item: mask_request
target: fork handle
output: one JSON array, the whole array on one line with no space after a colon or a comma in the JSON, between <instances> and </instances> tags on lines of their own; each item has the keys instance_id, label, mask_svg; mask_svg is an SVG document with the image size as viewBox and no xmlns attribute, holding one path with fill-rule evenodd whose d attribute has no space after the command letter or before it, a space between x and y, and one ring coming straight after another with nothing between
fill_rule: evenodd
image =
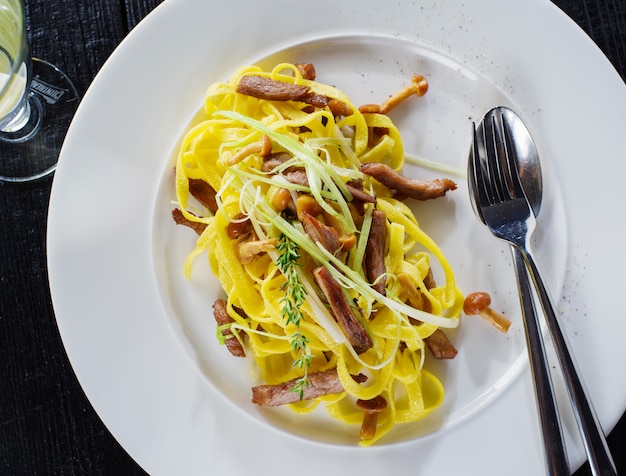
<instances>
[{"instance_id":1,"label":"fork handle","mask_svg":"<svg viewBox=\"0 0 626 476\"><path fill-rule=\"evenodd\" d=\"M551 335L553 343L563 375L576 420L584 445L593 476L617 476L617 471L604 434L596 414L590 401L583 383L579 376L567 342L559 324L553 304L532 254L527 249L522 249L523 255L527 264L546 318L547 325Z\"/></svg>"},{"instance_id":2,"label":"fork handle","mask_svg":"<svg viewBox=\"0 0 626 476\"><path fill-rule=\"evenodd\" d=\"M553 476L570 475L570 470L563 440L558 412L547 358L534 303L533 294L525 263L521 253L517 247L511 246L516 274L528 351L529 359L540 420L546 461L547 474Z\"/></svg>"}]
</instances>

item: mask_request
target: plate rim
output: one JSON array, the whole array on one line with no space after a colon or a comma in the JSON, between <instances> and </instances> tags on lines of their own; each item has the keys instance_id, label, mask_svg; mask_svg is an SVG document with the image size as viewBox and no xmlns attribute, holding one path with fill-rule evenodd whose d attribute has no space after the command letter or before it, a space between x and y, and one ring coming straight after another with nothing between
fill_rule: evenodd
<instances>
[{"instance_id":1,"label":"plate rim","mask_svg":"<svg viewBox=\"0 0 626 476\"><path fill-rule=\"evenodd\" d=\"M94 91L102 89L106 84L108 76L117 74L116 69L121 55L118 51L122 51L132 45L141 42L141 36L150 34L150 29L155 29L158 22L166 22L165 17L171 11L175 11L178 5L185 5L183 1L166 0L147 16L129 36L120 45L103 67L92 85ZM62 193L61 188L54 183L51 197L49 233L48 238L49 250L48 261L53 303L61 309L66 303L59 296L63 293L61 281L62 270L62 263L58 262L55 252L64 247L64 239L55 221L63 210L58 210L59 197ZM85 368L80 361L79 353L87 351L76 343L75 335L67 329L67 323L62 312L56 317L66 349L76 373L82 385L85 379L81 379ZM68 142L64 147L57 175L59 183L63 183L66 168L65 163L69 161L66 157L71 157L76 146L72 144L75 135L85 128L73 123L68 136ZM589 44L590 40L583 34L586 39L582 41L588 47L587 54L591 51L597 61L598 52L601 56L600 63L604 63L604 72L609 75L617 74L602 53L595 46ZM91 86L77 113L77 121L85 115L89 117L89 108L91 103L98 100L94 94ZM114 427L122 425L120 421L114 418L112 420L105 410L101 416L116 437L124 431L113 431ZM146 450L133 451L134 442L126 442L129 452L133 457L136 453L140 458L146 456ZM611 427L615 424L621 415L615 411L609 417L605 417ZM573 31L580 42L582 31L568 18L571 23L577 29L568 31L571 35ZM547 3L536 1L531 5L536 9L542 9ZM87 394L92 399L95 390L85 388ZM200 2L193 0L189 0L185 3L192 5ZM556 6L550 4L564 17L567 18ZM622 397L622 413L626 406ZM125 446L125 438L121 436L120 441ZM449 0L446 4L454 4L456 0ZM146 462L141 462L147 467L152 466ZM560 17L554 14L554 18L562 18ZM612 84L610 77L607 81ZM624 95L622 90L622 101Z\"/></svg>"}]
</instances>

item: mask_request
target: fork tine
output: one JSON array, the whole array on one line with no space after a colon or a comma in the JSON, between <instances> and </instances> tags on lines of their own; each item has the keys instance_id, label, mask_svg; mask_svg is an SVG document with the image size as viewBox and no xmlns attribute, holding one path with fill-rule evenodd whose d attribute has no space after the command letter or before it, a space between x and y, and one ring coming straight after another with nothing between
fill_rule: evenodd
<instances>
[{"instance_id":1,"label":"fork tine","mask_svg":"<svg viewBox=\"0 0 626 476\"><path fill-rule=\"evenodd\" d=\"M502 110L497 107L488 112L478 126L473 123L473 139L468 168L468 176L472 178L471 183L471 191L476 202L482 210L492 205L504 203L518 198L527 200L519 175L517 150L513 141L511 126ZM479 210L480 214L484 216L484 212Z\"/></svg>"},{"instance_id":2,"label":"fork tine","mask_svg":"<svg viewBox=\"0 0 626 476\"><path fill-rule=\"evenodd\" d=\"M480 208L489 206L491 203L491 194L487 186L487 181L485 177L484 161L482 157L480 149L481 143L475 124L473 126L473 138L470 159L468 165L468 174L472 179L470 182L471 192L480 205L475 210L482 216Z\"/></svg>"},{"instance_id":3,"label":"fork tine","mask_svg":"<svg viewBox=\"0 0 626 476\"><path fill-rule=\"evenodd\" d=\"M501 117L496 112L498 111L493 111L485 122L484 126L484 140L486 147L486 156L490 172L491 185L494 195L497 196L499 201L506 201L510 196L507 185L502 179L507 173L507 155L503 140Z\"/></svg>"},{"instance_id":4,"label":"fork tine","mask_svg":"<svg viewBox=\"0 0 626 476\"><path fill-rule=\"evenodd\" d=\"M526 198L519 175L517 150L513 141L511 127L504 113L501 109L490 111L484 125L484 131L486 147L486 155L490 170L491 187L500 201L505 201L517 198Z\"/></svg>"},{"instance_id":5,"label":"fork tine","mask_svg":"<svg viewBox=\"0 0 626 476\"><path fill-rule=\"evenodd\" d=\"M496 113L489 122L491 127L491 135L493 142L494 156L490 159L494 162L497 173L494 178L497 182L496 188L498 189L501 199L504 200L510 197L507 184L505 180L507 175L507 151L503 140L502 119L501 115Z\"/></svg>"}]
</instances>

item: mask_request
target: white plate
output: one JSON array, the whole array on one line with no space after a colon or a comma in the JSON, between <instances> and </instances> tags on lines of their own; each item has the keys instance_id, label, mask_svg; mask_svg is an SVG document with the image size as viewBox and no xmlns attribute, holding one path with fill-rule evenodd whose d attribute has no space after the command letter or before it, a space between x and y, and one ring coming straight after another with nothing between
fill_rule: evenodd
<instances>
[{"instance_id":1,"label":"white plate","mask_svg":"<svg viewBox=\"0 0 626 476\"><path fill-rule=\"evenodd\" d=\"M202 104L205 88L212 82L227 78L238 66L263 60L313 61L320 80L342 87L358 103L379 101L417 73L427 75L431 88L425 97L394 113L409 151L459 167L465 167L471 124L493 105L505 103L520 111L541 147L547 189L536 246L565 328L601 420L608 431L626 409L626 380L614 378L626 356L620 337L626 329L616 304L620 287L610 267L626 260L617 238L625 232L618 211L620 181L625 172L618 129L626 122L626 88L603 55L581 31L548 1L519 2L495 0L467 3L457 0L388 4L367 0L322 1L309 8L295 8L290 1L209 3L203 0L168 0L134 30L105 65L82 102L66 140L54 182L50 208L48 249L51 289L63 342L84 390L106 425L131 455L151 474L243 474L261 469L278 474L337 474L350 470L366 475L395 470L429 474L541 474L543 466L541 444L509 252L475 221L463 181L451 197L423 208L419 219L449 255L463 290L488 289L499 307L515 321L508 335L500 335L478 320L467 318L454 337L460 351L456 360L438 366L448 392L442 409L421 424L402 427L376 448L355 448L352 429L337 428L320 416L295 417L284 411L263 411L250 405L246 370L216 346L210 306L218 290L208 271L199 264L190 283L182 278L181 263L194 239L169 220L171 184L167 176L178 141ZM572 468L582 463L583 455L571 414L567 413L564 424ZM557 385L562 409L568 405L563 387Z\"/></svg>"}]
</instances>

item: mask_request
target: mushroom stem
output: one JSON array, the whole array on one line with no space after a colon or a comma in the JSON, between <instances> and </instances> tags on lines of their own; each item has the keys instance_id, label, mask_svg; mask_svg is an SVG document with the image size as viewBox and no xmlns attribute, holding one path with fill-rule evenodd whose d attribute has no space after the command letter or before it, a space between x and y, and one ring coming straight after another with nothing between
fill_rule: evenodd
<instances>
[{"instance_id":1,"label":"mushroom stem","mask_svg":"<svg viewBox=\"0 0 626 476\"><path fill-rule=\"evenodd\" d=\"M378 416L378 412L372 411L365 411L365 413L360 432L360 440L365 441L370 440L374 438L376 432Z\"/></svg>"},{"instance_id":2,"label":"mushroom stem","mask_svg":"<svg viewBox=\"0 0 626 476\"><path fill-rule=\"evenodd\" d=\"M500 313L496 312L492 308L488 307L479 315L492 324L495 328L504 333L508 332L508 330L511 324L511 321Z\"/></svg>"},{"instance_id":3,"label":"mushroom stem","mask_svg":"<svg viewBox=\"0 0 626 476\"><path fill-rule=\"evenodd\" d=\"M272 148L271 139L267 136L263 134L261 140L249 144L240 149L236 154L229 158L225 161L225 165L230 166L234 165L240 162L252 154L257 153L264 157L268 156L271 152L271 146Z\"/></svg>"},{"instance_id":4,"label":"mushroom stem","mask_svg":"<svg viewBox=\"0 0 626 476\"><path fill-rule=\"evenodd\" d=\"M357 400L356 403L357 407L361 409L365 412L360 431L360 437L361 441L365 441L373 439L376 433L378 421L378 413L382 412L387 406L387 402L384 397L379 395L370 400Z\"/></svg>"},{"instance_id":5,"label":"mushroom stem","mask_svg":"<svg viewBox=\"0 0 626 476\"><path fill-rule=\"evenodd\" d=\"M380 114L386 114L398 105L413 95L422 96L428 91L428 81L421 75L419 76L413 76L411 84L388 99L381 104L380 109Z\"/></svg>"}]
</instances>

